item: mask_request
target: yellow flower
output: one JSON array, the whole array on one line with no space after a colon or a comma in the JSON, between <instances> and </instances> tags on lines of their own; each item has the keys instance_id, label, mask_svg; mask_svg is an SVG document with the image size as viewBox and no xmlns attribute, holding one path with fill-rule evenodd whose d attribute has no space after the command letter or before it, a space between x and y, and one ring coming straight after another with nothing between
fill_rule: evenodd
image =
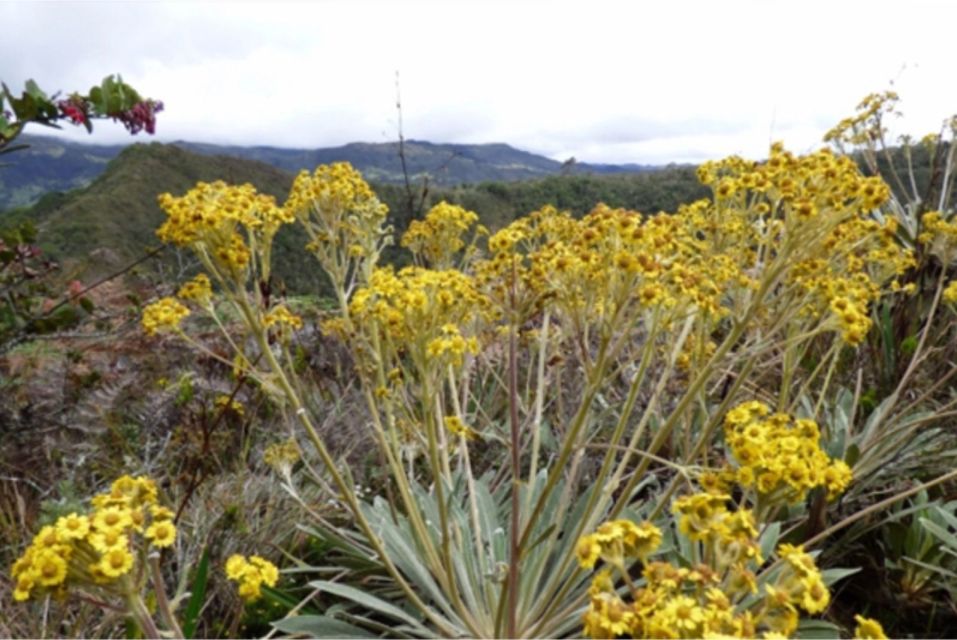
<instances>
[{"instance_id":1,"label":"yellow flower","mask_svg":"<svg viewBox=\"0 0 957 640\"><path fill-rule=\"evenodd\" d=\"M576 546L576 553L581 567L587 569L592 569L600 556L603 548L596 538L594 534L589 534L581 537Z\"/></svg>"},{"instance_id":2,"label":"yellow flower","mask_svg":"<svg viewBox=\"0 0 957 640\"><path fill-rule=\"evenodd\" d=\"M621 521L624 531L623 539L625 555L632 557L638 557L643 563L660 546L662 539L662 532L650 522L643 522L637 525L627 520Z\"/></svg>"},{"instance_id":3,"label":"yellow flower","mask_svg":"<svg viewBox=\"0 0 957 640\"><path fill-rule=\"evenodd\" d=\"M50 549L55 549L66 540L61 539L61 535L57 528L50 525L43 527L40 531L34 538L34 545L39 549L45 548Z\"/></svg>"},{"instance_id":4,"label":"yellow flower","mask_svg":"<svg viewBox=\"0 0 957 640\"><path fill-rule=\"evenodd\" d=\"M249 563L257 567L258 567L263 581L267 586L274 587L278 580L279 575L278 568L272 563L259 556L254 555L249 558Z\"/></svg>"},{"instance_id":5,"label":"yellow flower","mask_svg":"<svg viewBox=\"0 0 957 640\"><path fill-rule=\"evenodd\" d=\"M695 600L687 596L676 596L665 605L665 614L671 621L679 635L685 636L689 634L694 634L698 632L705 619L704 612Z\"/></svg>"},{"instance_id":6,"label":"yellow flower","mask_svg":"<svg viewBox=\"0 0 957 640\"><path fill-rule=\"evenodd\" d=\"M30 592L34 587L36 583L36 575L32 572L25 572L17 576L13 596L15 601L23 601L28 599L30 595Z\"/></svg>"},{"instance_id":7,"label":"yellow flower","mask_svg":"<svg viewBox=\"0 0 957 640\"><path fill-rule=\"evenodd\" d=\"M855 615L855 619L858 624L855 630L854 638L864 640L886 640L887 637L880 623L876 620L859 615Z\"/></svg>"},{"instance_id":8,"label":"yellow flower","mask_svg":"<svg viewBox=\"0 0 957 640\"><path fill-rule=\"evenodd\" d=\"M89 543L93 548L101 553L106 553L115 548L124 549L128 548L129 540L126 534L124 534L122 529L116 528L93 532L87 538Z\"/></svg>"},{"instance_id":9,"label":"yellow flower","mask_svg":"<svg viewBox=\"0 0 957 640\"><path fill-rule=\"evenodd\" d=\"M229 579L238 580L242 574L248 563L244 557L238 554L232 554L227 560L225 567L226 574Z\"/></svg>"},{"instance_id":10,"label":"yellow flower","mask_svg":"<svg viewBox=\"0 0 957 640\"><path fill-rule=\"evenodd\" d=\"M132 525L133 523L128 509L115 506L111 506L98 510L93 517L93 528L97 531L102 532L110 530L122 530Z\"/></svg>"},{"instance_id":11,"label":"yellow flower","mask_svg":"<svg viewBox=\"0 0 957 640\"><path fill-rule=\"evenodd\" d=\"M153 546L164 548L171 546L175 540L176 536L176 528L170 520L160 520L155 522L147 529L145 534L146 538L151 540Z\"/></svg>"},{"instance_id":12,"label":"yellow flower","mask_svg":"<svg viewBox=\"0 0 957 640\"><path fill-rule=\"evenodd\" d=\"M72 513L67 516L60 517L57 522L56 529L59 537L65 540L76 540L85 538L90 529L90 523L87 517L76 513Z\"/></svg>"},{"instance_id":13,"label":"yellow flower","mask_svg":"<svg viewBox=\"0 0 957 640\"><path fill-rule=\"evenodd\" d=\"M943 296L944 300L950 303L957 303L957 280L952 280L948 285L944 291Z\"/></svg>"},{"instance_id":14,"label":"yellow flower","mask_svg":"<svg viewBox=\"0 0 957 640\"><path fill-rule=\"evenodd\" d=\"M67 572L67 563L61 556L50 550L42 550L37 554L32 563L36 580L40 585L49 587L59 585L65 580Z\"/></svg>"},{"instance_id":15,"label":"yellow flower","mask_svg":"<svg viewBox=\"0 0 957 640\"><path fill-rule=\"evenodd\" d=\"M171 520L175 515L173 511L166 507L158 505L152 505L150 508L150 513L154 521L163 520Z\"/></svg>"},{"instance_id":16,"label":"yellow flower","mask_svg":"<svg viewBox=\"0 0 957 640\"><path fill-rule=\"evenodd\" d=\"M804 588L801 600L801 606L808 612L812 614L820 613L826 609L830 601L830 595L827 588L819 576L817 575L801 581Z\"/></svg>"},{"instance_id":17,"label":"yellow flower","mask_svg":"<svg viewBox=\"0 0 957 640\"><path fill-rule=\"evenodd\" d=\"M261 596L261 582L254 579L243 579L240 583L238 590L238 595L248 602L252 602L259 599Z\"/></svg>"},{"instance_id":18,"label":"yellow flower","mask_svg":"<svg viewBox=\"0 0 957 640\"><path fill-rule=\"evenodd\" d=\"M105 576L111 578L115 578L126 574L133 567L133 555L125 548L112 548L103 554L98 566Z\"/></svg>"}]
</instances>

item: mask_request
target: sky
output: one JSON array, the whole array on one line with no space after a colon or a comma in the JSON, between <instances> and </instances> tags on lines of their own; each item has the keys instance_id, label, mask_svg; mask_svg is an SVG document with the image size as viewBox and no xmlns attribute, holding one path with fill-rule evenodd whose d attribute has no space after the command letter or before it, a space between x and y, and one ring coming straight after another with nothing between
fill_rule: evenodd
<instances>
[{"instance_id":1,"label":"sky","mask_svg":"<svg viewBox=\"0 0 957 640\"><path fill-rule=\"evenodd\" d=\"M392 142L398 138L397 73L405 139L460 143L503 143L561 160L573 157L582 162L658 164L701 161L736 154L752 158L765 158L770 142L780 140L797 153L817 149L825 132L853 109L866 94L892 88L900 93L904 118L893 123L894 131L919 136L939 129L943 119L957 112L957 96L950 30L957 19L957 2L755 1L485 1L215 2L35 2L0 0L0 78L16 93L30 77L47 91L83 92L109 74L118 73L142 94L164 101L155 140L305 148L326 147L355 142ZM90 137L81 129L63 132L70 139L102 144L133 141L119 124L102 122ZM27 132L46 133L34 125Z\"/></svg>"}]
</instances>

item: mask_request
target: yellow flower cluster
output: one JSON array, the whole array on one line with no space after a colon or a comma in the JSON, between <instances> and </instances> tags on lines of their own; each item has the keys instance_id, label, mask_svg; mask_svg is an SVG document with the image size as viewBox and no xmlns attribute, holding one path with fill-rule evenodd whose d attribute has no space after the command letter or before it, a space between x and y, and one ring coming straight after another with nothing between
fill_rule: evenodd
<instances>
[{"instance_id":1,"label":"yellow flower cluster","mask_svg":"<svg viewBox=\"0 0 957 640\"><path fill-rule=\"evenodd\" d=\"M782 220L789 226L815 221L819 224L827 221L835 213L847 211L868 211L880 206L890 195L890 190L880 178L863 176L852 158L823 149L805 156L794 156L777 143L772 145L769 157L765 163L750 162L734 156L723 160L705 162L698 170L699 179L714 189L716 200L726 205L737 204L743 209L754 208L754 212Z\"/></svg>"},{"instance_id":2,"label":"yellow flower cluster","mask_svg":"<svg viewBox=\"0 0 957 640\"><path fill-rule=\"evenodd\" d=\"M442 201L430 209L423 220L413 220L401 240L401 245L407 248L415 255L421 258L429 265L439 269L451 267L455 254L462 250L465 245L462 235L468 231L470 227L478 221L477 214L462 207Z\"/></svg>"},{"instance_id":3,"label":"yellow flower cluster","mask_svg":"<svg viewBox=\"0 0 957 640\"><path fill-rule=\"evenodd\" d=\"M772 581L764 584L763 598L755 598L759 591L755 572L764 562L759 549L758 532L752 513L746 509L728 511L729 496L695 494L675 500L673 510L679 517L679 533L703 545L703 562L687 567L660 561L649 562L648 557L660 544L661 532L647 521L637 525L628 521L605 522L596 532L584 536L578 541L577 554L581 567L591 569L600 557L609 566L596 575L589 590L590 604L583 618L585 636L595 638L613 638L625 635L638 638L756 637L758 631L790 637L798 627L799 608L810 614L822 613L830 601L830 594L812 558L799 547L783 544L776 549L783 565ZM632 581L628 560L638 558L643 565L644 586L638 588ZM615 584L615 570L622 576L630 599Z\"/></svg>"},{"instance_id":4,"label":"yellow flower cluster","mask_svg":"<svg viewBox=\"0 0 957 640\"><path fill-rule=\"evenodd\" d=\"M247 560L243 555L233 554L226 562L225 571L228 578L239 583L239 595L248 602L256 601L262 596L261 588L263 584L273 588L278 581L279 573L275 565L261 557L254 555Z\"/></svg>"},{"instance_id":5,"label":"yellow flower cluster","mask_svg":"<svg viewBox=\"0 0 957 640\"><path fill-rule=\"evenodd\" d=\"M595 532L581 537L577 544L576 551L581 567L592 569L599 559L617 567L623 567L625 560L638 558L643 562L660 546L662 538L661 531L649 522L636 523L623 519L602 523Z\"/></svg>"},{"instance_id":6,"label":"yellow flower cluster","mask_svg":"<svg viewBox=\"0 0 957 640\"><path fill-rule=\"evenodd\" d=\"M889 217L882 225L875 221L856 218L844 222L833 229L822 244L822 255L828 258L817 256L796 263L789 273L789 278L811 296L811 300L802 311L811 316L821 315L825 309L829 310L836 326L841 330L843 339L849 344L856 345L863 341L872 324L868 314L868 305L880 297L882 285L889 282L891 291L909 290L913 286L901 287L898 278L916 264L912 251L904 248L896 241L897 221Z\"/></svg>"},{"instance_id":7,"label":"yellow flower cluster","mask_svg":"<svg viewBox=\"0 0 957 640\"><path fill-rule=\"evenodd\" d=\"M820 317L836 299L841 310L837 323L847 343L859 344L870 327L867 311L868 304L880 295L882 286L889 283L893 292L901 287L896 278L915 265L913 253L896 241L897 221L891 217L881 224L870 218L871 212L887 200L890 189L878 177L863 177L851 157L837 155L825 149L806 156L796 157L775 144L768 160L761 165L736 158L704 164L698 171L702 181L715 187L715 202L725 205L703 209L709 215L699 215L699 227L720 231L716 238L729 249L735 245L753 246L752 260L771 257L783 247L789 247L793 256L786 277L808 296L803 312ZM749 263L748 255L741 255L739 262L744 270L761 263ZM721 215L721 221L708 220L716 208Z\"/></svg>"},{"instance_id":8,"label":"yellow flower cluster","mask_svg":"<svg viewBox=\"0 0 957 640\"><path fill-rule=\"evenodd\" d=\"M319 165L312 174L306 171L299 172L284 207L288 214L298 217L308 216L312 210L322 216L340 216L351 211L370 210L383 218L387 210L378 200L375 194L356 169L345 161L328 165Z\"/></svg>"},{"instance_id":9,"label":"yellow flower cluster","mask_svg":"<svg viewBox=\"0 0 957 640\"><path fill-rule=\"evenodd\" d=\"M605 320L614 325L624 318L640 317L642 310L691 306L719 317L724 314L722 296L726 287L743 281L741 270L734 260L708 252L698 237L700 230L690 208L673 215L663 214L646 218L638 212L613 208L601 204L579 221L548 206L514 223L489 238L490 258L476 264L476 275L481 287L502 306L509 306L516 295L534 306L547 302L577 325Z\"/></svg>"},{"instance_id":10,"label":"yellow flower cluster","mask_svg":"<svg viewBox=\"0 0 957 640\"><path fill-rule=\"evenodd\" d=\"M443 420L445 426L448 431L454 435L463 437L468 440L474 440L479 438L478 434L467 425L457 416L445 416Z\"/></svg>"},{"instance_id":11,"label":"yellow flower cluster","mask_svg":"<svg viewBox=\"0 0 957 640\"><path fill-rule=\"evenodd\" d=\"M177 293L178 297L184 300L190 300L195 302L202 306L208 305L212 297L212 288L210 280L206 274L200 273L194 278L182 286Z\"/></svg>"},{"instance_id":12,"label":"yellow flower cluster","mask_svg":"<svg viewBox=\"0 0 957 640\"><path fill-rule=\"evenodd\" d=\"M809 490L819 486L826 487L828 499L833 499L845 489L852 478L851 470L843 461L830 459L819 447L820 434L818 426L814 421L806 419L793 419L788 415L779 413L771 415L768 406L758 401L750 401L737 406L726 414L724 425L726 442L738 464L734 479L743 487L756 489L769 502L781 501L791 503L803 500Z\"/></svg>"},{"instance_id":13,"label":"yellow flower cluster","mask_svg":"<svg viewBox=\"0 0 957 640\"><path fill-rule=\"evenodd\" d=\"M899 97L895 91L886 91L880 94L875 93L869 94L857 106L855 116L843 119L834 127L825 134L824 141L838 144L849 143L853 145L864 145L871 144L880 138L886 131L880 127L883 114L894 113Z\"/></svg>"},{"instance_id":14,"label":"yellow flower cluster","mask_svg":"<svg viewBox=\"0 0 957 640\"><path fill-rule=\"evenodd\" d=\"M176 533L172 512L158 504L156 485L147 477L122 476L113 483L109 492L93 497L92 504L95 510L86 514L75 512L59 518L54 525L44 526L34 538L31 544L12 567L15 600L21 601L46 593L65 594L69 587L97 589L112 593L122 593L126 587L117 585L117 580L129 574L134 565L138 547L135 536L139 535L153 547L168 547L175 541Z\"/></svg>"},{"instance_id":15,"label":"yellow flower cluster","mask_svg":"<svg viewBox=\"0 0 957 640\"><path fill-rule=\"evenodd\" d=\"M551 306L578 327L601 320L620 327L622 318L637 318L645 311L659 312L659 322L694 309L716 321L747 304L772 266L783 268L782 275L791 286L779 290L755 319L803 315L830 321L848 343L858 345L870 329L869 305L889 287L890 292L901 290L898 277L915 264L913 253L896 241L897 223L892 217L881 223L871 219L873 211L888 199L891 191L880 178L862 176L853 159L825 150L798 157L775 144L767 161L760 163L734 158L703 164L698 176L715 190L713 198L682 206L676 213L651 216L600 205L579 221L548 206L514 222L488 238L489 258L475 263L477 285L502 308ZM783 254L788 258L777 266L774 258ZM703 357L707 341L695 347ZM678 365L692 363L688 357Z\"/></svg>"},{"instance_id":16,"label":"yellow flower cluster","mask_svg":"<svg viewBox=\"0 0 957 640\"><path fill-rule=\"evenodd\" d=\"M200 182L182 197L175 197L168 193L159 195L159 204L169 217L156 233L162 241L192 248L205 263L209 261L223 272L224 276L241 281L245 279L252 252L249 242L267 251L280 225L292 222L294 218L289 212L277 206L274 197L257 193L251 184L229 185L221 181L211 183Z\"/></svg>"},{"instance_id":17,"label":"yellow flower cluster","mask_svg":"<svg viewBox=\"0 0 957 640\"><path fill-rule=\"evenodd\" d=\"M306 249L313 253L334 280L346 281L351 267L364 260L375 261L389 231L384 226L388 210L387 206L381 203L359 172L347 162L318 166L312 174L303 171L296 178L284 208L288 215L293 216L303 225L310 239Z\"/></svg>"},{"instance_id":18,"label":"yellow flower cluster","mask_svg":"<svg viewBox=\"0 0 957 640\"><path fill-rule=\"evenodd\" d=\"M751 512L745 509L729 512L726 506L731 497L725 494L703 493L696 493L676 499L672 505L672 510L677 518L678 530L690 540L707 542L717 549L721 566L730 566L752 559L759 564L762 560L760 550L753 541L757 534L754 518Z\"/></svg>"},{"instance_id":19,"label":"yellow flower cluster","mask_svg":"<svg viewBox=\"0 0 957 640\"><path fill-rule=\"evenodd\" d=\"M472 278L457 270L434 270L417 267L406 267L397 273L389 267L377 269L373 272L368 286L357 291L352 298L349 310L357 324L372 332L379 332L394 352L407 351L423 371L430 361L460 364L465 353L477 353L478 341L474 335L466 337L462 331L469 326L474 327L487 317L487 302L477 289Z\"/></svg>"},{"instance_id":20,"label":"yellow flower cluster","mask_svg":"<svg viewBox=\"0 0 957 640\"><path fill-rule=\"evenodd\" d=\"M189 315L189 311L184 305L174 298L170 297L166 297L145 307L141 323L146 334L150 336L165 330L178 330L180 322Z\"/></svg>"},{"instance_id":21,"label":"yellow flower cluster","mask_svg":"<svg viewBox=\"0 0 957 640\"><path fill-rule=\"evenodd\" d=\"M930 253L938 258L945 267L957 262L957 218L945 219L939 211L924 213L921 220L923 229L917 240L927 246Z\"/></svg>"},{"instance_id":22,"label":"yellow flower cluster","mask_svg":"<svg viewBox=\"0 0 957 640\"><path fill-rule=\"evenodd\" d=\"M426 349L426 353L429 359L441 360L447 360L455 366L461 366L466 353L477 354L479 350L478 340L474 336L467 339L462 336L457 325L450 323L441 326L441 335L428 342Z\"/></svg>"},{"instance_id":23,"label":"yellow flower cluster","mask_svg":"<svg viewBox=\"0 0 957 640\"><path fill-rule=\"evenodd\" d=\"M292 313L283 305L277 305L268 311L263 319L264 326L268 328L275 326L284 327L289 327L296 330L302 329L303 322L301 317Z\"/></svg>"}]
</instances>

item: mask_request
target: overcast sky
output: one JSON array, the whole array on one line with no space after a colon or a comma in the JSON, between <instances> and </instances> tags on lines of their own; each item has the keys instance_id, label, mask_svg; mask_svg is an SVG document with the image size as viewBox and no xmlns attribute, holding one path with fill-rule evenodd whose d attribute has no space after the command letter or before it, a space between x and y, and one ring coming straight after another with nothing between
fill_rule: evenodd
<instances>
[{"instance_id":1,"label":"overcast sky","mask_svg":"<svg viewBox=\"0 0 957 640\"><path fill-rule=\"evenodd\" d=\"M396 73L400 74L405 138L464 143L502 142L561 160L574 155L579 161L652 164L699 161L733 153L763 158L770 141L780 139L797 152L815 149L826 129L851 112L865 94L895 86L906 118L896 126L916 136L939 128L941 120L957 111L957 85L952 41L957 2L809 2L551 1L317 2L273 3L0 2L0 78L16 91L32 76L47 91L85 89L116 72L145 95L164 100L156 140L324 148L354 141L385 142L397 139ZM98 123L93 136L71 130L72 139L101 143L130 141L120 125Z\"/></svg>"}]
</instances>

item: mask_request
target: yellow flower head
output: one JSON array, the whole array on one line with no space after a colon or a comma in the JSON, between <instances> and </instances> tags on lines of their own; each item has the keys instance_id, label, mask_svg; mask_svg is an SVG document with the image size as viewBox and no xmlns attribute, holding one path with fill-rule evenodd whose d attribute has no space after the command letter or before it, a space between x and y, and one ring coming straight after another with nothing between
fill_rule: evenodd
<instances>
[{"instance_id":1,"label":"yellow flower head","mask_svg":"<svg viewBox=\"0 0 957 640\"><path fill-rule=\"evenodd\" d=\"M590 534L581 537L576 546L576 552L581 568L590 569L594 567L602 552L602 547L598 540L594 534Z\"/></svg>"},{"instance_id":2,"label":"yellow flower head","mask_svg":"<svg viewBox=\"0 0 957 640\"><path fill-rule=\"evenodd\" d=\"M233 580L238 580L248 564L247 560L242 555L234 554L227 559L225 566L226 577Z\"/></svg>"},{"instance_id":3,"label":"yellow flower head","mask_svg":"<svg viewBox=\"0 0 957 640\"><path fill-rule=\"evenodd\" d=\"M15 585L13 595L15 601L24 601L28 599L31 591L36 585L36 574L33 572L25 572L17 576Z\"/></svg>"},{"instance_id":4,"label":"yellow flower head","mask_svg":"<svg viewBox=\"0 0 957 640\"><path fill-rule=\"evenodd\" d=\"M233 554L227 561L225 567L226 574L229 579L239 582L238 592L241 597L249 603L261 597L261 585L265 584L270 587L276 586L279 575L277 567L267 560L258 556L252 556L248 559L238 554Z\"/></svg>"},{"instance_id":5,"label":"yellow flower head","mask_svg":"<svg viewBox=\"0 0 957 640\"><path fill-rule=\"evenodd\" d=\"M886 640L887 637L880 623L876 620L859 615L855 615L855 619L857 623L855 630L854 638L862 640Z\"/></svg>"},{"instance_id":6,"label":"yellow flower head","mask_svg":"<svg viewBox=\"0 0 957 640\"><path fill-rule=\"evenodd\" d=\"M205 273L200 273L190 281L184 284L177 293L178 297L185 300L191 300L196 302L201 305L208 304L212 296L212 289L209 277Z\"/></svg>"},{"instance_id":7,"label":"yellow flower head","mask_svg":"<svg viewBox=\"0 0 957 640\"><path fill-rule=\"evenodd\" d=\"M178 329L181 321L189 315L189 310L181 303L174 298L166 297L146 307L143 314L142 325L146 334L151 336L162 331Z\"/></svg>"},{"instance_id":8,"label":"yellow flower head","mask_svg":"<svg viewBox=\"0 0 957 640\"><path fill-rule=\"evenodd\" d=\"M129 545L129 537L119 528L99 530L89 534L87 540L92 547L101 553L105 553L115 548L126 549Z\"/></svg>"},{"instance_id":9,"label":"yellow flower head","mask_svg":"<svg viewBox=\"0 0 957 640\"><path fill-rule=\"evenodd\" d=\"M153 522L146 531L145 535L147 539L151 540L153 546L163 548L171 546L175 540L176 536L176 529L171 520L159 520Z\"/></svg>"},{"instance_id":10,"label":"yellow flower head","mask_svg":"<svg viewBox=\"0 0 957 640\"><path fill-rule=\"evenodd\" d=\"M109 578L117 578L129 572L133 565L133 557L127 548L112 548L103 554L98 566L105 576Z\"/></svg>"},{"instance_id":11,"label":"yellow flower head","mask_svg":"<svg viewBox=\"0 0 957 640\"><path fill-rule=\"evenodd\" d=\"M116 506L109 506L98 510L94 515L92 523L94 529L98 532L115 531L113 530L122 531L128 527L132 526L133 522L128 509Z\"/></svg>"},{"instance_id":12,"label":"yellow flower head","mask_svg":"<svg viewBox=\"0 0 957 640\"><path fill-rule=\"evenodd\" d=\"M32 564L35 577L38 584L48 587L62 584L66 577L68 565L65 559L51 550L42 550L35 557Z\"/></svg>"},{"instance_id":13,"label":"yellow flower head","mask_svg":"<svg viewBox=\"0 0 957 640\"><path fill-rule=\"evenodd\" d=\"M90 523L87 517L76 513L72 513L58 519L56 529L58 536L64 540L77 540L85 538L90 529Z\"/></svg>"},{"instance_id":14,"label":"yellow flower head","mask_svg":"<svg viewBox=\"0 0 957 640\"><path fill-rule=\"evenodd\" d=\"M296 330L302 329L303 322L301 317L292 313L283 305L278 305L270 310L264 317L264 325L268 328L278 325L279 328L285 327L289 327Z\"/></svg>"}]
</instances>

